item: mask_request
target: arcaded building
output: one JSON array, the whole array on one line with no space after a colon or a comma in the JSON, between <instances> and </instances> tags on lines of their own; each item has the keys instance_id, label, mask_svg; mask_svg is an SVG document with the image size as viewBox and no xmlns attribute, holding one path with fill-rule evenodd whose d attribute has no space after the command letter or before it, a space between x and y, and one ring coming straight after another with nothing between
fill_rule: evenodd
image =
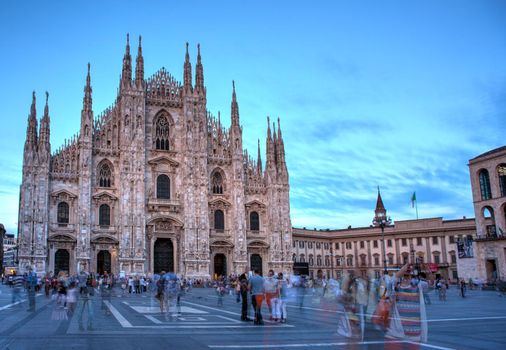
<instances>
[{"instance_id":1,"label":"arcaded building","mask_svg":"<svg viewBox=\"0 0 506 350\"><path fill-rule=\"evenodd\" d=\"M267 123L265 170L262 164L259 141L257 155L253 158L244 150L236 91L233 84L229 128L225 128L207 108L204 73L199 46L195 71L192 71L187 43L183 82L178 82L164 67L149 78L144 79L144 62L140 38L134 68L127 38L117 98L110 107L97 116L93 113L90 65L85 83L80 130L55 151L50 144L50 119L47 92L44 112L39 126L34 92L28 122L23 163L23 177L20 192L19 219L19 259L21 271L32 265L40 273L48 271L76 273L82 270L94 272L156 273L164 270L195 277L211 277L241 272L248 268L292 272L292 231L289 200L289 178L285 158L285 148L278 118L277 125Z\"/></svg>"},{"instance_id":2,"label":"arcaded building","mask_svg":"<svg viewBox=\"0 0 506 350\"><path fill-rule=\"evenodd\" d=\"M474 208L476 219L476 225L477 235L472 245L474 253L472 257L465 257L459 260L459 268L464 278L475 278L493 283L499 280L506 280L506 151L506 145L480 155L470 160L469 165Z\"/></svg>"}]
</instances>

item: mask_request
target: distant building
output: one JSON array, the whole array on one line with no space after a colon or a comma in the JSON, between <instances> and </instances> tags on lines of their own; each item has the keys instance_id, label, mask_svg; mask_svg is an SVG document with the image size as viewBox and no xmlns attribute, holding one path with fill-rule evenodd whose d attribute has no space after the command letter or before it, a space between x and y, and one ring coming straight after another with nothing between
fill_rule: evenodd
<instances>
[{"instance_id":1,"label":"distant building","mask_svg":"<svg viewBox=\"0 0 506 350\"><path fill-rule=\"evenodd\" d=\"M14 235L15 234L10 234L6 233L4 236L3 241L3 251L5 252L15 247L16 247L17 243L16 238Z\"/></svg>"},{"instance_id":2,"label":"distant building","mask_svg":"<svg viewBox=\"0 0 506 350\"><path fill-rule=\"evenodd\" d=\"M440 218L429 218L425 219L396 221L393 225L385 227L385 245L387 268L399 268L407 262L414 264L422 271L454 280L458 277L457 266L458 242L476 234L475 220L466 218L454 220L444 220ZM345 270L357 276L365 276L369 273L374 273L377 277L384 268L383 264L381 228L375 227L366 227L335 230L321 230L301 228L293 228L293 246L292 261L297 262L308 262L310 276L316 276L320 269L324 276L338 278ZM378 194L378 202L382 206L381 194Z\"/></svg>"},{"instance_id":3,"label":"distant building","mask_svg":"<svg viewBox=\"0 0 506 350\"><path fill-rule=\"evenodd\" d=\"M497 279L506 280L506 158L506 145L485 153L470 160L469 164L474 208L476 219L476 227L477 235L473 241L461 242L461 252L458 262L460 276L466 279L475 278L494 283ZM472 250L472 256L467 255L468 249Z\"/></svg>"}]
</instances>

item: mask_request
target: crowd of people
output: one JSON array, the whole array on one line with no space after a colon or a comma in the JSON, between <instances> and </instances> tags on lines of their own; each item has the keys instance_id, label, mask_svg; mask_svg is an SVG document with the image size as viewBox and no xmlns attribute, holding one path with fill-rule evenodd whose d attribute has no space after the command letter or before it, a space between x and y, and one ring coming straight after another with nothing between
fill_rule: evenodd
<instances>
[{"instance_id":1,"label":"crowd of people","mask_svg":"<svg viewBox=\"0 0 506 350\"><path fill-rule=\"evenodd\" d=\"M30 269L26 275L14 275L12 279L12 304L21 304L21 290L25 289L28 297L29 311L35 311L35 292L44 289L45 296L53 301L52 320L67 320L75 316L82 331L86 323L87 330L93 330L93 303L99 301L104 314L110 314L111 296L124 297L147 293L160 310L160 314L172 319L181 315L181 300L194 288L207 287L216 293L218 306L223 306L225 297L232 296L241 309L241 321L263 326L265 316L273 323L288 323L287 304L300 308L311 307L330 312L338 314L337 332L350 340L363 341L369 331L382 332L386 340L402 339L414 342L427 341L426 306L431 304L430 292L433 288L441 301L446 301L448 281L444 279L428 280L423 273L415 275L408 263L398 271L389 271L379 278L355 276L346 272L338 279L325 278L320 272L315 278L297 275L285 276L270 269L265 277L257 270L245 272L239 275L221 276L213 280L187 278L168 272L145 276L134 275L130 276L109 274L105 272L101 275L82 271L78 274L69 276L63 271L56 275L49 273L40 278ZM465 298L466 282L460 279L459 284L461 296ZM267 305L268 316L262 315L262 305ZM389 343L384 347L389 348L388 344L399 344L394 341Z\"/></svg>"}]
</instances>

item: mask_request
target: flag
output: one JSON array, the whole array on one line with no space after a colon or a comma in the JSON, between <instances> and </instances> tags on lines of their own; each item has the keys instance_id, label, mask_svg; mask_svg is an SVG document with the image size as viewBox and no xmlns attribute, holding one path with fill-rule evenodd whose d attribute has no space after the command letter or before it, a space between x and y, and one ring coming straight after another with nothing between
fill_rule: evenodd
<instances>
[{"instance_id":1,"label":"flag","mask_svg":"<svg viewBox=\"0 0 506 350\"><path fill-rule=\"evenodd\" d=\"M413 192L411 199L411 201L412 209L415 205L415 203L417 199L416 198L416 192L417 191Z\"/></svg>"}]
</instances>

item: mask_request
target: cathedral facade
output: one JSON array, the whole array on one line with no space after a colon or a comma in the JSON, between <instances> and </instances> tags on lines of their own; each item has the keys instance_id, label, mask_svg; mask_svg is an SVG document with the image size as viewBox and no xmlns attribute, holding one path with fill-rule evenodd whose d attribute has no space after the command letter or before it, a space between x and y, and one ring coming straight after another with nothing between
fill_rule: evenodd
<instances>
[{"instance_id":1,"label":"cathedral facade","mask_svg":"<svg viewBox=\"0 0 506 350\"><path fill-rule=\"evenodd\" d=\"M178 82L164 67L148 79L144 79L144 63L140 38L134 70L128 36L117 97L113 104L97 117L92 111L92 89L89 64L85 85L80 130L54 152L50 145L50 121L47 92L44 112L38 128L35 93L33 95L25 142L18 225L20 271L32 266L38 273L66 271L72 274L82 270L100 273L156 273L163 270L194 277L215 277L257 268L265 272L269 269L292 273L292 231L289 200L289 179L285 159L284 143L280 127L267 123L265 170L262 165L259 140L258 153L254 160L243 148L239 112L234 83L232 92L230 128L225 128L207 109L206 90L199 46L194 81L187 43L183 83Z\"/></svg>"}]
</instances>

